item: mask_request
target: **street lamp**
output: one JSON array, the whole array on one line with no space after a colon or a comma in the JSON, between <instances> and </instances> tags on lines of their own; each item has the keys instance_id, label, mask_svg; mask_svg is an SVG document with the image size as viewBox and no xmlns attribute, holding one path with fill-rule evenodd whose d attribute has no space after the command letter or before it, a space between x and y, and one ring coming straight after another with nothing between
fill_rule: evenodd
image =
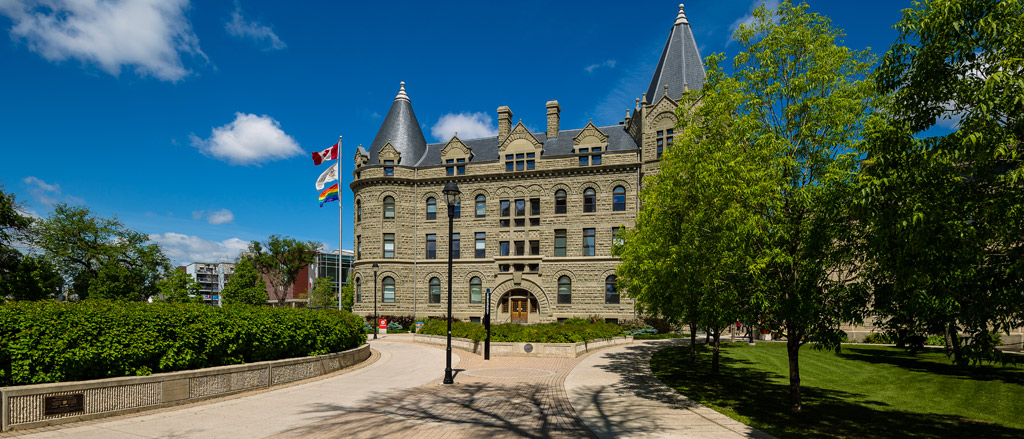
<instances>
[{"instance_id":1,"label":"street lamp","mask_svg":"<svg viewBox=\"0 0 1024 439\"><path fill-rule=\"evenodd\" d=\"M445 375L443 381L444 384L453 384L451 361L452 354L451 349L452 304L452 288L453 266L452 241L453 230L454 208L459 202L461 193L456 183L449 181L444 187L442 191L448 208L449 228L448 241L449 239L448 260L448 306L446 363Z\"/></svg>"},{"instance_id":2,"label":"street lamp","mask_svg":"<svg viewBox=\"0 0 1024 439\"><path fill-rule=\"evenodd\" d=\"M374 330L373 335L373 339L377 339L379 337L377 335L379 331L378 327L377 302L377 280L379 264L374 262L371 267L374 269L374 321L372 325Z\"/></svg>"}]
</instances>

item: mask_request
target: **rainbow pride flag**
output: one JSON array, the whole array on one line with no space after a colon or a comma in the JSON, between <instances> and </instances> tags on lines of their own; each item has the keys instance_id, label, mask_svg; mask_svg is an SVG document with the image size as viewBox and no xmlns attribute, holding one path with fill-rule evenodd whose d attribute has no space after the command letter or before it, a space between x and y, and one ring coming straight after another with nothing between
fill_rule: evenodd
<instances>
[{"instance_id":1,"label":"rainbow pride flag","mask_svg":"<svg viewBox=\"0 0 1024 439\"><path fill-rule=\"evenodd\" d=\"M337 183L323 190L319 195L320 207L323 207L324 203L335 201L339 201L339 192L338 185Z\"/></svg>"}]
</instances>

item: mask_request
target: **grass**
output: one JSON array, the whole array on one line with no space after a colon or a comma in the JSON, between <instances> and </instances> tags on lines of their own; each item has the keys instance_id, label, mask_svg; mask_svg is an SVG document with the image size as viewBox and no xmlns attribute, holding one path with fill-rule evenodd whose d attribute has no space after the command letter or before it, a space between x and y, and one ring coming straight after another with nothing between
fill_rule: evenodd
<instances>
[{"instance_id":1,"label":"grass","mask_svg":"<svg viewBox=\"0 0 1024 439\"><path fill-rule=\"evenodd\" d=\"M710 377L711 352L703 347L695 367L688 361L688 346L673 347L657 352L651 360L652 370L661 381L685 395L730 417L781 438L1023 438L1024 431L1024 367L983 366L960 371L938 350L928 350L914 354L896 348L876 346L843 346L841 354L805 348L800 351L803 411L797 414L790 413L788 398L788 362L785 345L781 343L760 343L752 347L742 343L725 343L722 349L721 376Z\"/></svg>"}]
</instances>

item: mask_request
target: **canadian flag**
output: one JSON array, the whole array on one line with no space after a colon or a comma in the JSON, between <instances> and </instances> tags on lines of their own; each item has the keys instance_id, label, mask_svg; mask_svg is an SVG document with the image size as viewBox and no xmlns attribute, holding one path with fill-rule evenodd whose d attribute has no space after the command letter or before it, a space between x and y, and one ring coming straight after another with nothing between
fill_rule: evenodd
<instances>
[{"instance_id":1,"label":"canadian flag","mask_svg":"<svg viewBox=\"0 0 1024 439\"><path fill-rule=\"evenodd\" d=\"M312 158L314 162L314 165L318 165L327 160L333 160L338 158L338 150L339 144L337 143L330 147L323 150L319 152L312 152Z\"/></svg>"}]
</instances>

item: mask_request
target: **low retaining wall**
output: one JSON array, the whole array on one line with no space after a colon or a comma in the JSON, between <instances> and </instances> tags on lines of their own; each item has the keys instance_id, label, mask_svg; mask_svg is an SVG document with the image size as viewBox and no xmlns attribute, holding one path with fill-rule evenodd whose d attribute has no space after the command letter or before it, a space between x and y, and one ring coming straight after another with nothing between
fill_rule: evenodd
<instances>
[{"instance_id":1,"label":"low retaining wall","mask_svg":"<svg viewBox=\"0 0 1024 439\"><path fill-rule=\"evenodd\" d=\"M634 338L630 336L625 336L605 339L598 339L587 342L569 343L535 343L513 342L490 342L490 355L501 356L561 357L568 357L573 358L595 349L611 346L631 343ZM452 337L452 348L483 355L485 341L476 342L470 339ZM414 334L414 341L427 344L445 346L447 345L447 337L434 335Z\"/></svg>"},{"instance_id":2,"label":"low retaining wall","mask_svg":"<svg viewBox=\"0 0 1024 439\"><path fill-rule=\"evenodd\" d=\"M2 409L2 431L40 427L83 420L93 419L192 402L324 375L362 362L370 356L370 345L365 345L342 352L324 355L157 374L147 376L111 378L85 381L17 386L0 388L0 405Z\"/></svg>"}]
</instances>

